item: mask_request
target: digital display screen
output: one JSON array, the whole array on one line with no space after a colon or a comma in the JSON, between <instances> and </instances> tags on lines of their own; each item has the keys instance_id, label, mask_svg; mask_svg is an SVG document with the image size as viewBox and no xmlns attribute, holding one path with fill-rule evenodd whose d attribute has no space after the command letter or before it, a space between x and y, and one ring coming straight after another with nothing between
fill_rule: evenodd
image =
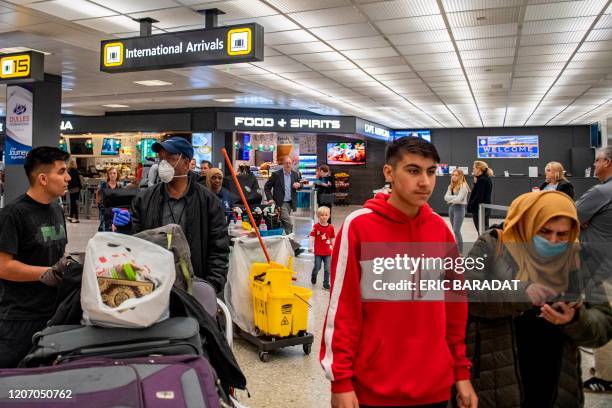
<instances>
[{"instance_id":1,"label":"digital display screen","mask_svg":"<svg viewBox=\"0 0 612 408\"><path fill-rule=\"evenodd\" d=\"M70 154L75 155L93 155L93 144L90 138L69 138Z\"/></svg>"},{"instance_id":2,"label":"digital display screen","mask_svg":"<svg viewBox=\"0 0 612 408\"><path fill-rule=\"evenodd\" d=\"M539 158L539 139L538 135L521 135L517 136L477 136L477 157L482 159L499 158Z\"/></svg>"},{"instance_id":3,"label":"digital display screen","mask_svg":"<svg viewBox=\"0 0 612 408\"><path fill-rule=\"evenodd\" d=\"M427 141L431 142L431 129L410 129L406 130L395 130L393 133L393 140L408 136L411 137L417 137Z\"/></svg>"},{"instance_id":4,"label":"digital display screen","mask_svg":"<svg viewBox=\"0 0 612 408\"><path fill-rule=\"evenodd\" d=\"M327 165L362 165L366 164L366 149L365 142L360 142L350 143L341 142L337 143L327 143Z\"/></svg>"},{"instance_id":5,"label":"digital display screen","mask_svg":"<svg viewBox=\"0 0 612 408\"><path fill-rule=\"evenodd\" d=\"M202 160L206 160L212 162L212 133L192 133L192 143L194 150L194 157L196 160L196 166L200 166Z\"/></svg>"},{"instance_id":6,"label":"digital display screen","mask_svg":"<svg viewBox=\"0 0 612 408\"><path fill-rule=\"evenodd\" d=\"M143 164L147 157L148 158L154 158L156 157L156 153L152 151L152 146L157 140L153 138L143 138L140 142L140 147L141 161Z\"/></svg>"},{"instance_id":7,"label":"digital display screen","mask_svg":"<svg viewBox=\"0 0 612 408\"><path fill-rule=\"evenodd\" d=\"M101 154L104 155L117 155L119 154L119 150L121 147L121 140L116 138L104 138L102 144Z\"/></svg>"}]
</instances>

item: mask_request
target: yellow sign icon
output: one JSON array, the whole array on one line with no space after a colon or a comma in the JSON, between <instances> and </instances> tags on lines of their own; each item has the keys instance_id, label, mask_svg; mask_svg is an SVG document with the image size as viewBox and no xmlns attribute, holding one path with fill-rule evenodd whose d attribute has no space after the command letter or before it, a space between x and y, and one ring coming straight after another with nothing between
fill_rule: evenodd
<instances>
[{"instance_id":1,"label":"yellow sign icon","mask_svg":"<svg viewBox=\"0 0 612 408\"><path fill-rule=\"evenodd\" d=\"M0 58L0 65L1 69L0 74L0 79L20 78L24 78L30 75L31 60L29 54L22 55L14 55Z\"/></svg>"},{"instance_id":2,"label":"yellow sign icon","mask_svg":"<svg viewBox=\"0 0 612 408\"><path fill-rule=\"evenodd\" d=\"M229 30L227 36L227 46L228 54L233 56L236 55L246 55L251 52L252 44L252 31L250 27L246 27L244 28L240 28Z\"/></svg>"},{"instance_id":3,"label":"yellow sign icon","mask_svg":"<svg viewBox=\"0 0 612 408\"><path fill-rule=\"evenodd\" d=\"M124 46L122 42L114 42L105 44L103 49L104 57L103 62L105 67L109 67L120 66L123 64Z\"/></svg>"}]
</instances>

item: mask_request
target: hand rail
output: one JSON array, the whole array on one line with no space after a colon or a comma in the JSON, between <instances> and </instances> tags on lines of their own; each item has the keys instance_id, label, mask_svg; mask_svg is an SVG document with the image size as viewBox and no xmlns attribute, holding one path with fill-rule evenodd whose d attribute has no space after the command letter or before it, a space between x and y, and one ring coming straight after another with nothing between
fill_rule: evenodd
<instances>
[{"instance_id":1,"label":"hand rail","mask_svg":"<svg viewBox=\"0 0 612 408\"><path fill-rule=\"evenodd\" d=\"M230 348L232 348L233 342L233 325L230 312L228 308L225 303L221 300L217 298L217 304L221 310L223 315L225 319L225 336Z\"/></svg>"},{"instance_id":2,"label":"hand rail","mask_svg":"<svg viewBox=\"0 0 612 408\"><path fill-rule=\"evenodd\" d=\"M501 211L506 211L511 207L507 206L481 203L479 205L478 230L478 234L484 233L485 229L485 209L489 209Z\"/></svg>"}]
</instances>

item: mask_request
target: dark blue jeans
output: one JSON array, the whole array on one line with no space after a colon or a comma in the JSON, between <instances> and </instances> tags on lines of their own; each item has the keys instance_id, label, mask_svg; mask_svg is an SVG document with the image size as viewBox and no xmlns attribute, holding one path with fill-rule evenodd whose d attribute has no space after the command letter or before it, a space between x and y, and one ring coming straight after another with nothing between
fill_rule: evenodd
<instances>
[{"instance_id":1,"label":"dark blue jeans","mask_svg":"<svg viewBox=\"0 0 612 408\"><path fill-rule=\"evenodd\" d=\"M331 256L327 256L315 255L314 267L312 271L312 278L316 279L316 278L321 267L321 263L323 263L324 269L324 277L323 286L329 286L330 268L331 260Z\"/></svg>"}]
</instances>

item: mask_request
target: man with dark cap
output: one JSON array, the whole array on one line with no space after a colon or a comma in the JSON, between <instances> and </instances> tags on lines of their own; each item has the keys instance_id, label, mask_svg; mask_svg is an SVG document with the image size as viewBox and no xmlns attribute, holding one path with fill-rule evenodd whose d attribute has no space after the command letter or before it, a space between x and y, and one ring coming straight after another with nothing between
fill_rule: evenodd
<instances>
[{"instance_id":1,"label":"man with dark cap","mask_svg":"<svg viewBox=\"0 0 612 408\"><path fill-rule=\"evenodd\" d=\"M170 224L177 224L181 226L189 243L194 274L210 283L217 293L222 293L225 284L228 267L229 239L225 217L217 197L190 175L189 166L194 153L191 143L183 137L174 136L164 141L154 143L151 149L159 155L158 175L161 182L144 190L132 201L131 214L126 210L115 209L113 224L120 227L132 226L129 230L134 233Z\"/></svg>"}]
</instances>

